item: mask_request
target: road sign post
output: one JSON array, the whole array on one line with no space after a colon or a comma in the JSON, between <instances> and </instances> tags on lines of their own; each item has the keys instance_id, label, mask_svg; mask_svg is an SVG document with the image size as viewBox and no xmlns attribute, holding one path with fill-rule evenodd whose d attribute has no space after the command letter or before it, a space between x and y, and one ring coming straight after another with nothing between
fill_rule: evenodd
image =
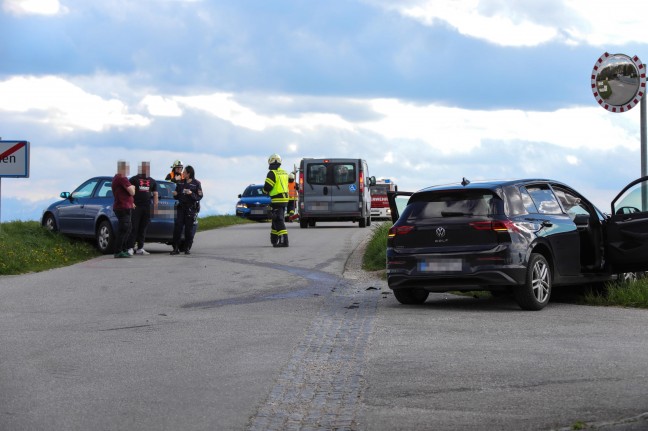
<instances>
[{"instance_id":1,"label":"road sign post","mask_svg":"<svg viewBox=\"0 0 648 431\"><path fill-rule=\"evenodd\" d=\"M0 230L2 221L1 212L1 202L2 196L1 181L3 177L18 178L22 178L29 177L30 155L30 143L27 141L6 141L0 140Z\"/></svg>"}]
</instances>

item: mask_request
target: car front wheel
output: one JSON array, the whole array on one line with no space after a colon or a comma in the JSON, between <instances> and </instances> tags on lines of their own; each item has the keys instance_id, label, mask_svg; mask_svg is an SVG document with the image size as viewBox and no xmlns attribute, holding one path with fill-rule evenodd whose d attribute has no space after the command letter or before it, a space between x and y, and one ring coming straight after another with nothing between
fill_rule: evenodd
<instances>
[{"instance_id":1,"label":"car front wheel","mask_svg":"<svg viewBox=\"0 0 648 431\"><path fill-rule=\"evenodd\" d=\"M410 305L414 305L423 304L427 299L430 293L423 289L417 289L413 288L411 289L395 289L393 292L396 299L402 304Z\"/></svg>"},{"instance_id":2,"label":"car front wheel","mask_svg":"<svg viewBox=\"0 0 648 431\"><path fill-rule=\"evenodd\" d=\"M112 227L109 221L105 220L100 223L98 228L96 232L96 241L98 249L104 254L108 254L111 253L114 247L115 238Z\"/></svg>"},{"instance_id":3,"label":"car front wheel","mask_svg":"<svg viewBox=\"0 0 648 431\"><path fill-rule=\"evenodd\" d=\"M552 283L551 270L545 257L540 254L532 253L529 261L525 284L514 289L514 294L516 301L521 308L525 310L539 310L545 307L549 301L551 293Z\"/></svg>"},{"instance_id":4,"label":"car front wheel","mask_svg":"<svg viewBox=\"0 0 648 431\"><path fill-rule=\"evenodd\" d=\"M54 214L48 213L45 217L42 224L48 231L54 232L58 231L58 229L56 221L53 215Z\"/></svg>"}]
</instances>

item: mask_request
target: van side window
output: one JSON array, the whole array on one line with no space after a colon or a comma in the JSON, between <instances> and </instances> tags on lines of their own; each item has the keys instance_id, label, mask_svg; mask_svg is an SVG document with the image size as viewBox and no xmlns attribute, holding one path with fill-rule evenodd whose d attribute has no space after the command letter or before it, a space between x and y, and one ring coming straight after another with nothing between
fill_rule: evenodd
<instances>
[{"instance_id":1,"label":"van side window","mask_svg":"<svg viewBox=\"0 0 648 431\"><path fill-rule=\"evenodd\" d=\"M308 164L306 171L306 182L311 184L326 185L326 164Z\"/></svg>"},{"instance_id":2,"label":"van side window","mask_svg":"<svg viewBox=\"0 0 648 431\"><path fill-rule=\"evenodd\" d=\"M333 164L333 184L348 184L355 183L356 179L356 171L355 164L349 163L344 164Z\"/></svg>"}]
</instances>

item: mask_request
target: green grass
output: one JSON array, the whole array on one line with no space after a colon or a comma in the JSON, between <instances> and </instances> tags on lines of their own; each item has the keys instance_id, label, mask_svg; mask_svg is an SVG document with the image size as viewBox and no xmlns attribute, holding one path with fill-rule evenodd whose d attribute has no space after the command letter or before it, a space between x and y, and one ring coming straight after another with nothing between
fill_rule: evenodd
<instances>
[{"instance_id":1,"label":"green grass","mask_svg":"<svg viewBox=\"0 0 648 431\"><path fill-rule=\"evenodd\" d=\"M3 223L0 227L0 271L0 275L11 275L42 271L58 267L65 266L95 257L101 254L93 245L86 241L74 240L55 233L50 232L40 226L38 221L14 221L13 222Z\"/></svg>"},{"instance_id":2,"label":"green grass","mask_svg":"<svg viewBox=\"0 0 648 431\"><path fill-rule=\"evenodd\" d=\"M648 277L634 281L626 282L619 281L607 283L606 288L604 293L598 293L586 290L581 299L577 302L581 304L599 306L614 306L638 308L648 308ZM374 228L363 258L363 269L367 271L385 270L387 237L388 231L392 224L391 222L386 222L378 225ZM469 292L453 292L453 293L480 298L487 298L491 296L489 292L481 291L473 291Z\"/></svg>"},{"instance_id":3,"label":"green grass","mask_svg":"<svg viewBox=\"0 0 648 431\"><path fill-rule=\"evenodd\" d=\"M389 229L393 224L390 222L385 222L380 224L376 224L373 229L372 236L367 245L363 259L363 270L370 271L384 270L386 266L386 257L387 237Z\"/></svg>"},{"instance_id":4,"label":"green grass","mask_svg":"<svg viewBox=\"0 0 648 431\"><path fill-rule=\"evenodd\" d=\"M2 223L0 229L0 275L12 275L37 272L69 265L102 255L91 241L70 238L57 233L50 232L40 226L39 221L15 221ZM198 230L203 231L243 223L255 223L245 219L231 215L209 216L199 218Z\"/></svg>"},{"instance_id":5,"label":"green grass","mask_svg":"<svg viewBox=\"0 0 648 431\"><path fill-rule=\"evenodd\" d=\"M586 293L584 297L584 303L589 305L604 306L616 306L638 308L648 308L648 278L644 278L634 281L621 282L621 281L606 284L607 289L604 293L590 292Z\"/></svg>"},{"instance_id":6,"label":"green grass","mask_svg":"<svg viewBox=\"0 0 648 431\"><path fill-rule=\"evenodd\" d=\"M256 223L255 221L251 221L234 215L221 215L217 216L208 216L199 218L198 227L197 231L202 231L225 227L237 224Z\"/></svg>"}]
</instances>

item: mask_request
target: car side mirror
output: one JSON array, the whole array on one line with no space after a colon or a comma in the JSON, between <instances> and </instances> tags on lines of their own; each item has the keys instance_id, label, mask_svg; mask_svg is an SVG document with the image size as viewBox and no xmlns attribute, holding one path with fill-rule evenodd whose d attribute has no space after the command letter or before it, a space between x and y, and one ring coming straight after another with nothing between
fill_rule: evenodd
<instances>
[{"instance_id":1,"label":"car side mirror","mask_svg":"<svg viewBox=\"0 0 648 431\"><path fill-rule=\"evenodd\" d=\"M241 198L243 196L240 194L239 193L238 198Z\"/></svg>"},{"instance_id":2,"label":"car side mirror","mask_svg":"<svg viewBox=\"0 0 648 431\"><path fill-rule=\"evenodd\" d=\"M61 198L65 199L69 199L71 196L72 195L68 192L62 192L60 195Z\"/></svg>"},{"instance_id":3,"label":"car side mirror","mask_svg":"<svg viewBox=\"0 0 648 431\"><path fill-rule=\"evenodd\" d=\"M369 176L369 184L370 186L374 186L376 184L376 180L375 176L371 176L370 178Z\"/></svg>"}]
</instances>

